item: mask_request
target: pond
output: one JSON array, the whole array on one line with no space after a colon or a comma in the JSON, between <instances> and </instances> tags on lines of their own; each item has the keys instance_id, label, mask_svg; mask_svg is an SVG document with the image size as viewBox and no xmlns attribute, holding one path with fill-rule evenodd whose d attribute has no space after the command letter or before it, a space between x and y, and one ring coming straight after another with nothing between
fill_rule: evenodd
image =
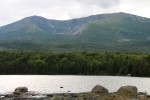
<instances>
[{"instance_id":1,"label":"pond","mask_svg":"<svg viewBox=\"0 0 150 100\"><path fill-rule=\"evenodd\" d=\"M41 93L65 93L69 92L76 93L83 92L87 92L91 91L94 86L98 84L99 84L105 87L110 91L108 92L114 92L118 90L121 86L128 85L132 85L137 86L137 87L140 92L148 92L146 93L150 94L150 78L129 77L117 76L82 76L64 75L0 75L0 93L2 93L13 92L16 87L24 86L28 87L29 91L35 91Z\"/></svg>"}]
</instances>

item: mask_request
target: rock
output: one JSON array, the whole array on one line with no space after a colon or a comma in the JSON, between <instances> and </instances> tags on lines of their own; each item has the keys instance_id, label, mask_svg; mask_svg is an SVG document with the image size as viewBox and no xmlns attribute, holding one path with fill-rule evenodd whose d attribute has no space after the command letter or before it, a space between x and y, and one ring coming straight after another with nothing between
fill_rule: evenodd
<instances>
[{"instance_id":1,"label":"rock","mask_svg":"<svg viewBox=\"0 0 150 100\"><path fill-rule=\"evenodd\" d=\"M6 94L5 97L8 98L13 98L15 96L12 94Z\"/></svg>"},{"instance_id":2,"label":"rock","mask_svg":"<svg viewBox=\"0 0 150 100\"><path fill-rule=\"evenodd\" d=\"M19 87L17 88L16 88L13 94L15 94L20 95L25 93L28 92L28 88L26 87Z\"/></svg>"},{"instance_id":3,"label":"rock","mask_svg":"<svg viewBox=\"0 0 150 100\"><path fill-rule=\"evenodd\" d=\"M144 95L138 95L138 100L148 100L148 97Z\"/></svg>"},{"instance_id":4,"label":"rock","mask_svg":"<svg viewBox=\"0 0 150 100\"><path fill-rule=\"evenodd\" d=\"M35 91L29 91L25 93L27 94L25 95L32 96L40 95L40 93L36 93Z\"/></svg>"},{"instance_id":5,"label":"rock","mask_svg":"<svg viewBox=\"0 0 150 100\"><path fill-rule=\"evenodd\" d=\"M55 95L51 94L47 94L48 97L53 97Z\"/></svg>"},{"instance_id":6,"label":"rock","mask_svg":"<svg viewBox=\"0 0 150 100\"><path fill-rule=\"evenodd\" d=\"M6 96L0 96L0 100L1 100Z\"/></svg>"},{"instance_id":7,"label":"rock","mask_svg":"<svg viewBox=\"0 0 150 100\"><path fill-rule=\"evenodd\" d=\"M147 95L148 98L150 98L150 95Z\"/></svg>"},{"instance_id":8,"label":"rock","mask_svg":"<svg viewBox=\"0 0 150 100\"><path fill-rule=\"evenodd\" d=\"M138 91L137 87L133 86L122 86L122 88L121 86L117 92L118 93L126 95L126 94L129 95L136 95L134 96L138 95Z\"/></svg>"},{"instance_id":9,"label":"rock","mask_svg":"<svg viewBox=\"0 0 150 100\"><path fill-rule=\"evenodd\" d=\"M62 86L59 88L64 88Z\"/></svg>"},{"instance_id":10,"label":"rock","mask_svg":"<svg viewBox=\"0 0 150 100\"><path fill-rule=\"evenodd\" d=\"M94 93L108 93L108 90L104 87L100 85L96 85L92 90L91 92Z\"/></svg>"},{"instance_id":11,"label":"rock","mask_svg":"<svg viewBox=\"0 0 150 100\"><path fill-rule=\"evenodd\" d=\"M143 95L147 96L147 92L139 92L138 95Z\"/></svg>"}]
</instances>

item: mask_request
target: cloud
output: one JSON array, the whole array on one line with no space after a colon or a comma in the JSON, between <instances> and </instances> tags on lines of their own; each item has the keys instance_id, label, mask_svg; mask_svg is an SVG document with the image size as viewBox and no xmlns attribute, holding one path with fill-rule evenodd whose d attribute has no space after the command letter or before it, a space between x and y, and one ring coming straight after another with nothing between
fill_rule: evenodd
<instances>
[{"instance_id":1,"label":"cloud","mask_svg":"<svg viewBox=\"0 0 150 100\"><path fill-rule=\"evenodd\" d=\"M129 13L136 14L141 16L150 17L150 14L148 13L150 9L149 3L150 5L150 0L0 0L0 15L1 13L0 20L0 26L13 22L28 16L36 15L45 17L49 19L53 19L64 20L69 19L82 17L97 14L107 13L120 12L124 12Z\"/></svg>"},{"instance_id":2,"label":"cloud","mask_svg":"<svg viewBox=\"0 0 150 100\"><path fill-rule=\"evenodd\" d=\"M141 16L150 18L150 12L149 14L150 8L149 3L150 5L150 0L121 0L120 3L119 7L118 8L120 11L133 14Z\"/></svg>"},{"instance_id":3,"label":"cloud","mask_svg":"<svg viewBox=\"0 0 150 100\"><path fill-rule=\"evenodd\" d=\"M103 9L107 9L116 6L119 2L119 0L0 0L0 11L1 15L0 18L1 20L0 25L7 24L14 21L18 20L27 16L37 15L45 17L50 19L54 19L63 20L75 18L86 16L93 14L97 14L101 12L102 14L103 10Z\"/></svg>"},{"instance_id":4,"label":"cloud","mask_svg":"<svg viewBox=\"0 0 150 100\"><path fill-rule=\"evenodd\" d=\"M120 0L78 0L78 2L82 2L81 3L86 5L87 6L94 6L92 5L98 6L103 8L107 8L105 9L110 8L116 6L118 6L120 4Z\"/></svg>"}]
</instances>

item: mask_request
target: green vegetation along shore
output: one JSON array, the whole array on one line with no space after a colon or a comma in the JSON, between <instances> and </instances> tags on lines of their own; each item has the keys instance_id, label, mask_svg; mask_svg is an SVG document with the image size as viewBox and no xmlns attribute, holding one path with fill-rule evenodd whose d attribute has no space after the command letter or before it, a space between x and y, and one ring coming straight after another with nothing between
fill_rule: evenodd
<instances>
[{"instance_id":1,"label":"green vegetation along shore","mask_svg":"<svg viewBox=\"0 0 150 100\"><path fill-rule=\"evenodd\" d=\"M53 75L57 74L62 75L127 75L145 77L149 77L150 75L150 54L144 53L126 53L112 52L90 53L86 52L62 53L46 53L26 52L0 52L0 74L26 74L30 74Z\"/></svg>"}]
</instances>

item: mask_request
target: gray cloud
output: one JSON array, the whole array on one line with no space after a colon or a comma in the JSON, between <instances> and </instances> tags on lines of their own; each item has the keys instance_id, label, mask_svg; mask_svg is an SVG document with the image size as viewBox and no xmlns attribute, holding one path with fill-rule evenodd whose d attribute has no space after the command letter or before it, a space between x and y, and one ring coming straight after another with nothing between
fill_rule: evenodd
<instances>
[{"instance_id":1,"label":"gray cloud","mask_svg":"<svg viewBox=\"0 0 150 100\"><path fill-rule=\"evenodd\" d=\"M118 6L120 4L120 0L78 0L78 2L82 2L81 3L89 6L92 5L90 6L96 5L103 8L110 8L116 6Z\"/></svg>"},{"instance_id":2,"label":"gray cloud","mask_svg":"<svg viewBox=\"0 0 150 100\"><path fill-rule=\"evenodd\" d=\"M150 0L0 0L0 26L10 23L28 16L36 15L45 17L50 19L54 19L63 20L81 17L87 16L95 14L109 13L118 12L124 12L129 13L136 14L141 16L150 17L150 14L148 13L150 9L149 3L150 5Z\"/></svg>"}]
</instances>

